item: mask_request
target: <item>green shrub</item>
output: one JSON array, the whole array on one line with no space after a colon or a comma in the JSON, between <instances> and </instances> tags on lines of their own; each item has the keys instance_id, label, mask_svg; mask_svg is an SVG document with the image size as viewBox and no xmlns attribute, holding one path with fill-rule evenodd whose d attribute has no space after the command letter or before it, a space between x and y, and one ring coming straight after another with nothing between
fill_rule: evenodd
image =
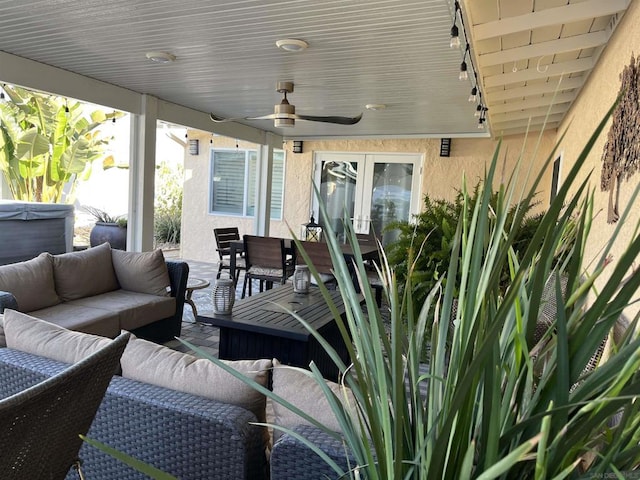
<instances>
[{"instance_id":1,"label":"green shrub","mask_svg":"<svg viewBox=\"0 0 640 480\"><path fill-rule=\"evenodd\" d=\"M399 285L406 285L407 273L411 271L412 294L416 308L423 304L428 294L435 285L442 281L445 286L447 281L446 274L449 264L458 221L462 219L466 225L471 221L474 206L483 190L481 181L474 188L471 195L459 190L454 201L424 197L424 210L416 215L412 222L402 221L392 223L386 228L400 231L397 240L387 245L385 249L389 263L393 266ZM535 205L520 203L513 204L507 213L507 221L510 225L517 214L521 224L513 226L516 231L512 246L518 252L522 252L527 248L542 218L542 214L527 215ZM499 192L493 191L490 197L490 212L495 212L499 201ZM508 265L502 273L505 286L508 281ZM454 296L459 295L456 288ZM457 277L456 284L461 280Z\"/></svg>"},{"instance_id":2,"label":"green shrub","mask_svg":"<svg viewBox=\"0 0 640 480\"><path fill-rule=\"evenodd\" d=\"M156 194L154 224L154 236L157 243L167 243L180 244L181 228L183 186L182 182L183 176L183 168L181 164L173 168L165 162L162 162L156 172Z\"/></svg>"},{"instance_id":3,"label":"green shrub","mask_svg":"<svg viewBox=\"0 0 640 480\"><path fill-rule=\"evenodd\" d=\"M180 244L181 226L181 212L174 212L172 213L156 213L154 222L154 236L157 243Z\"/></svg>"}]
</instances>

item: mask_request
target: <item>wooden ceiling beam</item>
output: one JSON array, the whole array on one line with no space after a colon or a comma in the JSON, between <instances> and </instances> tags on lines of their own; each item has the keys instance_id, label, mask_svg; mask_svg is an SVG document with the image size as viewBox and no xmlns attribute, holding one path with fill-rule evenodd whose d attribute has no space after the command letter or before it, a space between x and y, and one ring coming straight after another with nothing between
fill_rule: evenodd
<instances>
[{"instance_id":1,"label":"wooden ceiling beam","mask_svg":"<svg viewBox=\"0 0 640 480\"><path fill-rule=\"evenodd\" d=\"M598 17L612 15L626 10L631 0L589 0L579 3L573 3L560 7L546 9L522 15L510 17L473 26L473 41L479 41L525 31L530 31L534 29L556 25L560 25Z\"/></svg>"},{"instance_id":2,"label":"wooden ceiling beam","mask_svg":"<svg viewBox=\"0 0 640 480\"><path fill-rule=\"evenodd\" d=\"M529 127L505 129L497 129L491 126L492 136L506 137L512 135L521 135L525 133L539 132L544 129L546 131L556 130L560 126L560 122L556 122L544 125L542 124L530 125Z\"/></svg>"},{"instance_id":3,"label":"wooden ceiling beam","mask_svg":"<svg viewBox=\"0 0 640 480\"><path fill-rule=\"evenodd\" d=\"M570 103L575 99L576 93L574 92L565 93L556 95L551 95L519 101L515 101L494 105L488 103L489 109L494 113L504 113L539 107L548 106L554 104Z\"/></svg>"},{"instance_id":4,"label":"wooden ceiling beam","mask_svg":"<svg viewBox=\"0 0 640 480\"><path fill-rule=\"evenodd\" d=\"M554 105L550 107L543 107L533 108L527 111L520 111L503 113L493 114L490 108L488 112L490 117L491 124L496 123L496 124L510 122L516 120L526 119L530 118L543 117L547 115L553 115L561 113L563 114L567 112L568 107L565 103L558 105Z\"/></svg>"},{"instance_id":5,"label":"wooden ceiling beam","mask_svg":"<svg viewBox=\"0 0 640 480\"><path fill-rule=\"evenodd\" d=\"M485 77L483 81L485 88L492 87L514 83L525 82L529 80L565 75L573 73L591 70L594 62L593 58L589 57L565 62L543 65L539 69L535 66L531 68L520 70L516 72L512 72Z\"/></svg>"},{"instance_id":6,"label":"wooden ceiling beam","mask_svg":"<svg viewBox=\"0 0 640 480\"><path fill-rule=\"evenodd\" d=\"M546 56L550 56L561 53L580 50L590 48L598 47L606 44L610 36L610 32L604 30L545 42L535 43L525 46L500 51L481 55L478 56L478 63L480 67L486 67Z\"/></svg>"},{"instance_id":7,"label":"wooden ceiling beam","mask_svg":"<svg viewBox=\"0 0 640 480\"><path fill-rule=\"evenodd\" d=\"M561 82L555 81L550 81L545 83L529 85L522 87L494 91L485 93L489 103L494 103L498 101L503 101L516 98L524 98L530 96L548 93L552 93L556 91L571 90L581 88L584 83L585 77L574 77L570 78L562 78Z\"/></svg>"},{"instance_id":8,"label":"wooden ceiling beam","mask_svg":"<svg viewBox=\"0 0 640 480\"><path fill-rule=\"evenodd\" d=\"M528 118L515 121L508 122L492 123L491 126L493 130L502 130L512 128L525 128L529 125L538 125L542 124L546 121L548 123L553 123L560 122L565 116L564 112L559 114L555 114L548 117L545 116Z\"/></svg>"}]
</instances>

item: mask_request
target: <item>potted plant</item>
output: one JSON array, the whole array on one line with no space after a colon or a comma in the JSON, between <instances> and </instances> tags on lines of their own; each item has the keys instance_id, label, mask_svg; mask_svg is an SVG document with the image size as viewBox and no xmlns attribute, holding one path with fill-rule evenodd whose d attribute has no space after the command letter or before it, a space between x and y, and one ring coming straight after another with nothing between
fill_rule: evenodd
<instances>
[{"instance_id":1,"label":"potted plant","mask_svg":"<svg viewBox=\"0 0 640 480\"><path fill-rule=\"evenodd\" d=\"M86 206L82 209L93 216L96 222L90 233L90 246L96 246L107 241L114 249L126 250L127 234L127 218L123 215L114 216L98 208L89 206Z\"/></svg>"}]
</instances>

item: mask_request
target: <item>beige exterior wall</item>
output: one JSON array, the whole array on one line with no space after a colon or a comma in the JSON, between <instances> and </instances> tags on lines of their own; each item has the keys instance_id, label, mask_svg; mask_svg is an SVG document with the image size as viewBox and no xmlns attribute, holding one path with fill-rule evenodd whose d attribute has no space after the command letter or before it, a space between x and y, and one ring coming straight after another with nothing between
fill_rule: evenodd
<instances>
[{"instance_id":1,"label":"beige exterior wall","mask_svg":"<svg viewBox=\"0 0 640 480\"><path fill-rule=\"evenodd\" d=\"M468 185L474 185L483 177L485 169L492 159L498 142L491 139L452 138L451 157L439 157L440 139L409 139L304 141L303 154L291 153L291 142L286 142L284 208L282 221L271 220L270 235L275 236L290 237L289 227L298 235L301 225L308 222L312 195L312 176L314 152L408 153L421 155L423 159L421 198L426 194L434 198L452 199L461 187L464 174ZM200 138L200 153L196 157L186 153L181 254L183 258L202 261L217 261L213 232L213 227L238 226L241 234L254 232L254 223L252 218L212 215L208 215L210 134L202 132L189 132L189 138ZM533 135L525 141L524 136L515 136L504 139L500 154L503 164L504 177L508 178L521 154L524 160L523 167L526 171L531 164L539 165L546 159L554 143L555 131L541 135ZM548 204L551 173L547 170L538 190L542 208ZM213 137L214 147L235 147L235 140L221 137ZM239 148L257 148L256 145L240 142Z\"/></svg>"},{"instance_id":2,"label":"beige exterior wall","mask_svg":"<svg viewBox=\"0 0 640 480\"><path fill-rule=\"evenodd\" d=\"M559 131L567 130L567 134L560 144L560 149L563 153L563 171L567 172L575 162L585 144L601 120L615 100L620 89L620 75L624 67L629 64L631 55L640 55L640 29L636 28L640 20L640 2L632 2L600 58L598 64L591 74L579 97L574 103ZM594 218L591 235L587 247L587 258L595 260L601 256L601 250L611 237L617 224L607 224L607 212L609 193L600 191L601 166L601 158L607 134L611 125L610 121L596 142L581 173L583 179L592 171L590 183L595 192ZM632 211L631 217L622 227L621 235L612 252L614 260L618 259L623 247L627 244L640 217L640 211L636 206ZM628 205L630 196L640 181L640 173L637 173L622 185L620 199L620 212ZM633 307L628 313L638 312L638 307ZM594 262L589 268L593 270ZM605 280L607 272L601 280Z\"/></svg>"}]
</instances>

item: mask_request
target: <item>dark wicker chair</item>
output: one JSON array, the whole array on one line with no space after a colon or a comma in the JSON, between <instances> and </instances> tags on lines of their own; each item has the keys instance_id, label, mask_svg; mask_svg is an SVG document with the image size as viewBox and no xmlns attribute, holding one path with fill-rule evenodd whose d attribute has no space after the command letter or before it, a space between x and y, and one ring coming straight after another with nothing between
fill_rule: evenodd
<instances>
[{"instance_id":1,"label":"dark wicker chair","mask_svg":"<svg viewBox=\"0 0 640 480\"><path fill-rule=\"evenodd\" d=\"M51 480L64 479L72 466L79 467L78 452L83 443L80 434L86 435L113 375L119 366L119 360L129 339L129 333L123 333L107 346L58 374L0 401L0 478L5 480L44 479Z\"/></svg>"},{"instance_id":2,"label":"dark wicker chair","mask_svg":"<svg viewBox=\"0 0 640 480\"><path fill-rule=\"evenodd\" d=\"M215 228L213 229L216 242L216 249L219 255L219 259L218 270L216 278L220 278L221 274L223 270L230 270L230 258L231 252L230 245L232 241L240 241L239 231L237 227L230 227L226 228ZM235 276L234 280L236 284L241 270L246 270L245 258L240 255L236 255L235 270Z\"/></svg>"}]
</instances>

